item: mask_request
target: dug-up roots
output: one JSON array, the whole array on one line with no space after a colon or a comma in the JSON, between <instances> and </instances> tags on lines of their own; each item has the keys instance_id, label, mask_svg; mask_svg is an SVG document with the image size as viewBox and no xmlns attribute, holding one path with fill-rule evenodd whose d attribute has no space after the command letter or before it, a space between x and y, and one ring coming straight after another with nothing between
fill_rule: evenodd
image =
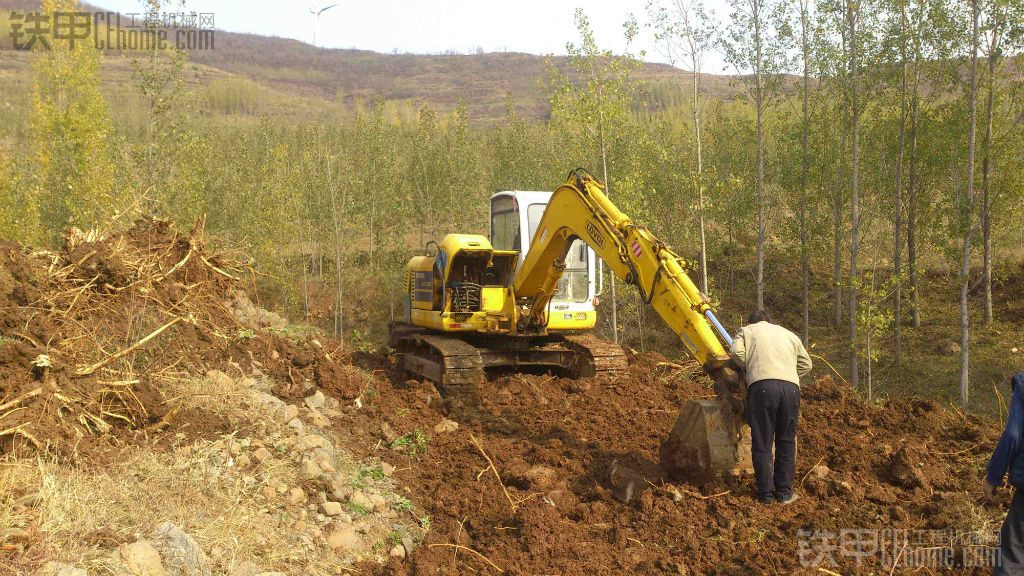
<instances>
[{"instance_id":1,"label":"dug-up roots","mask_svg":"<svg viewBox=\"0 0 1024 576\"><path fill-rule=\"evenodd\" d=\"M57 251L27 251L13 244L0 244L0 309L5 311L0 321L0 453L23 449L72 451L100 436L163 426L175 413L174 400L158 384L163 377L191 366L183 366L229 345L237 336L240 325L225 305L238 283L241 258L207 249L202 220L186 235L173 230L167 221L145 218L126 230L84 233L74 228L65 235L64 247Z\"/></svg>"}]
</instances>

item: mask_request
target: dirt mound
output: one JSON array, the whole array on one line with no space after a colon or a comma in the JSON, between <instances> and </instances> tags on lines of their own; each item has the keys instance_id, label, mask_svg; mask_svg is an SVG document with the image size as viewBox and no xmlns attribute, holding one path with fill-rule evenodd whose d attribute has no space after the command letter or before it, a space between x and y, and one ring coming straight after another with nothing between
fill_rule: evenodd
<instances>
[{"instance_id":1,"label":"dirt mound","mask_svg":"<svg viewBox=\"0 0 1024 576\"><path fill-rule=\"evenodd\" d=\"M108 234L69 232L62 250L30 252L11 244L0 244L0 380L0 452L39 448L61 454L88 452L95 443L172 427L187 429L188 434L216 433L230 425L197 412L185 414L179 412L180 400L166 384L186 373L201 374L211 367L226 367L233 359L272 373L282 396L297 396L323 378L319 366L329 363L330 353L314 340L293 342L253 328L283 325L278 316L254 308L239 288L240 259L207 248L201 225L186 235L175 231L167 221L143 220L127 230Z\"/></svg>"},{"instance_id":2,"label":"dirt mound","mask_svg":"<svg viewBox=\"0 0 1024 576\"><path fill-rule=\"evenodd\" d=\"M798 489L805 496L792 506L763 507L752 499L752 478L719 485L697 486L667 482L657 464L659 444L687 399L713 396L709 385L690 379L696 373L690 363L676 364L654 354L634 355L630 371L615 378L578 380L532 375L504 376L485 384L448 391L444 400L430 384L380 379L355 415L349 432L353 447L372 453L394 449L407 458L397 474L429 508L432 526L427 542L408 559L366 569L378 574L480 573L591 575L596 574L728 574L816 572L802 547L814 550L814 537L831 534L835 546L842 531L925 530L971 531L998 525L999 510L982 507L977 498L983 464L999 433L980 421L921 399L894 401L882 406L865 403L850 388L827 377L804 386L797 470ZM614 499L609 473L613 466L639 476L646 488L628 505ZM852 555L833 548L835 564L819 565L845 573L884 565L885 557L877 546L873 555ZM395 438L425 434L425 452L409 455ZM446 418L462 424L455 430L440 424ZM964 544L947 542L961 559Z\"/></svg>"}]
</instances>

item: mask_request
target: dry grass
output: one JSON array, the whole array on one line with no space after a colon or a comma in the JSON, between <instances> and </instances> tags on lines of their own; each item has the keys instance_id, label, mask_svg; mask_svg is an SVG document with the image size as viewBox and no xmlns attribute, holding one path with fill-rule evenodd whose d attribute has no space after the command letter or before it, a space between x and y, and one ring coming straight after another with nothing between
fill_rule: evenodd
<instances>
[{"instance_id":1,"label":"dry grass","mask_svg":"<svg viewBox=\"0 0 1024 576\"><path fill-rule=\"evenodd\" d=\"M169 520L193 536L207 554L215 574L226 573L243 562L252 562L264 569L306 574L338 574L338 568L360 558L381 557L392 521L375 517L365 518L367 548L358 556L342 556L295 528L296 517L306 517L305 505L283 506L283 494L267 497L267 487L299 486L297 457L286 448L295 435L273 418L243 377L190 379L184 374L164 373L161 382L170 402L179 405L176 418L187 419L202 411L245 424L244 430L209 440L184 441L182 434L154 432L147 444L119 447L115 455L101 462L69 463L46 457L10 457L0 462L0 551L0 574L31 574L47 561L60 561L88 569L90 574L118 574L117 546L150 536L158 525ZM231 445L245 444L247 438L260 439L272 457L258 465L240 469L230 451ZM340 449L331 462L340 473L356 479L361 466ZM376 486L381 490L394 489L389 480Z\"/></svg>"}]
</instances>

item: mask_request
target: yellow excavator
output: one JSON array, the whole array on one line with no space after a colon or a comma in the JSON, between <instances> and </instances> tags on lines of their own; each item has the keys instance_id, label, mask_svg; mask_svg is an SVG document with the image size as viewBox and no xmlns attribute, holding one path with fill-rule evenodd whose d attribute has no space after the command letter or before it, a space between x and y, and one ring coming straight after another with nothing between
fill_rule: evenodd
<instances>
[{"instance_id":1,"label":"yellow excavator","mask_svg":"<svg viewBox=\"0 0 1024 576\"><path fill-rule=\"evenodd\" d=\"M598 257L616 277L635 286L713 380L718 399L689 402L661 449L662 466L674 476L701 479L750 470L749 441L744 436L736 402L730 393L739 387L739 376L729 367L731 338L715 316L711 300L699 290L687 274L685 261L643 226L634 223L605 196L602 184L586 170L578 167L555 192L503 192L492 197L490 238L468 234L448 234L440 243L428 242L427 255L413 257L407 265L403 298L404 321L391 323L390 344L399 353L399 367L413 376L429 379L443 388L484 382L487 368L550 369L578 378L621 372L628 366L622 348L587 333L596 324L596 307L600 294L600 273L595 273L595 261Z\"/></svg>"}]
</instances>

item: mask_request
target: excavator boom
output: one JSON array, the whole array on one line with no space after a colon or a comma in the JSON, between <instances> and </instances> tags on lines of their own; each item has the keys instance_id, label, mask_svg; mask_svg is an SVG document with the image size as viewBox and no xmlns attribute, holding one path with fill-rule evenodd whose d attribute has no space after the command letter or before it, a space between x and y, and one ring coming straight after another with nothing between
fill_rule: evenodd
<instances>
[{"instance_id":1,"label":"excavator boom","mask_svg":"<svg viewBox=\"0 0 1024 576\"><path fill-rule=\"evenodd\" d=\"M718 398L689 401L679 416L669 436L660 447L662 469L675 478L702 481L729 474L752 471L749 432L739 415L739 405L731 393L739 387L739 376L729 367L731 338L716 318L711 302L696 286L687 274L685 261L646 228L635 224L608 199L601 184L587 170L577 169L553 194L538 226L529 251L514 280L513 293L532 301L519 329L526 331L542 330L548 304L565 268L563 257L576 237L587 243L618 278L637 287L646 303L650 304L714 381ZM613 485L617 475L612 471Z\"/></svg>"},{"instance_id":2,"label":"excavator boom","mask_svg":"<svg viewBox=\"0 0 1024 576\"><path fill-rule=\"evenodd\" d=\"M612 203L604 193L601 184L585 170L577 169L554 193L539 224L530 249L514 280L513 291L517 296L533 298L525 320L525 330L542 328L546 308L564 270L563 257L574 239L579 238L588 244L618 278L637 287L643 297L680 339L688 351L712 376L727 366L730 357L725 347L731 345L731 338L715 317L711 301L699 290L687 274L685 261L666 244L654 237L646 227L635 224Z\"/></svg>"}]
</instances>

